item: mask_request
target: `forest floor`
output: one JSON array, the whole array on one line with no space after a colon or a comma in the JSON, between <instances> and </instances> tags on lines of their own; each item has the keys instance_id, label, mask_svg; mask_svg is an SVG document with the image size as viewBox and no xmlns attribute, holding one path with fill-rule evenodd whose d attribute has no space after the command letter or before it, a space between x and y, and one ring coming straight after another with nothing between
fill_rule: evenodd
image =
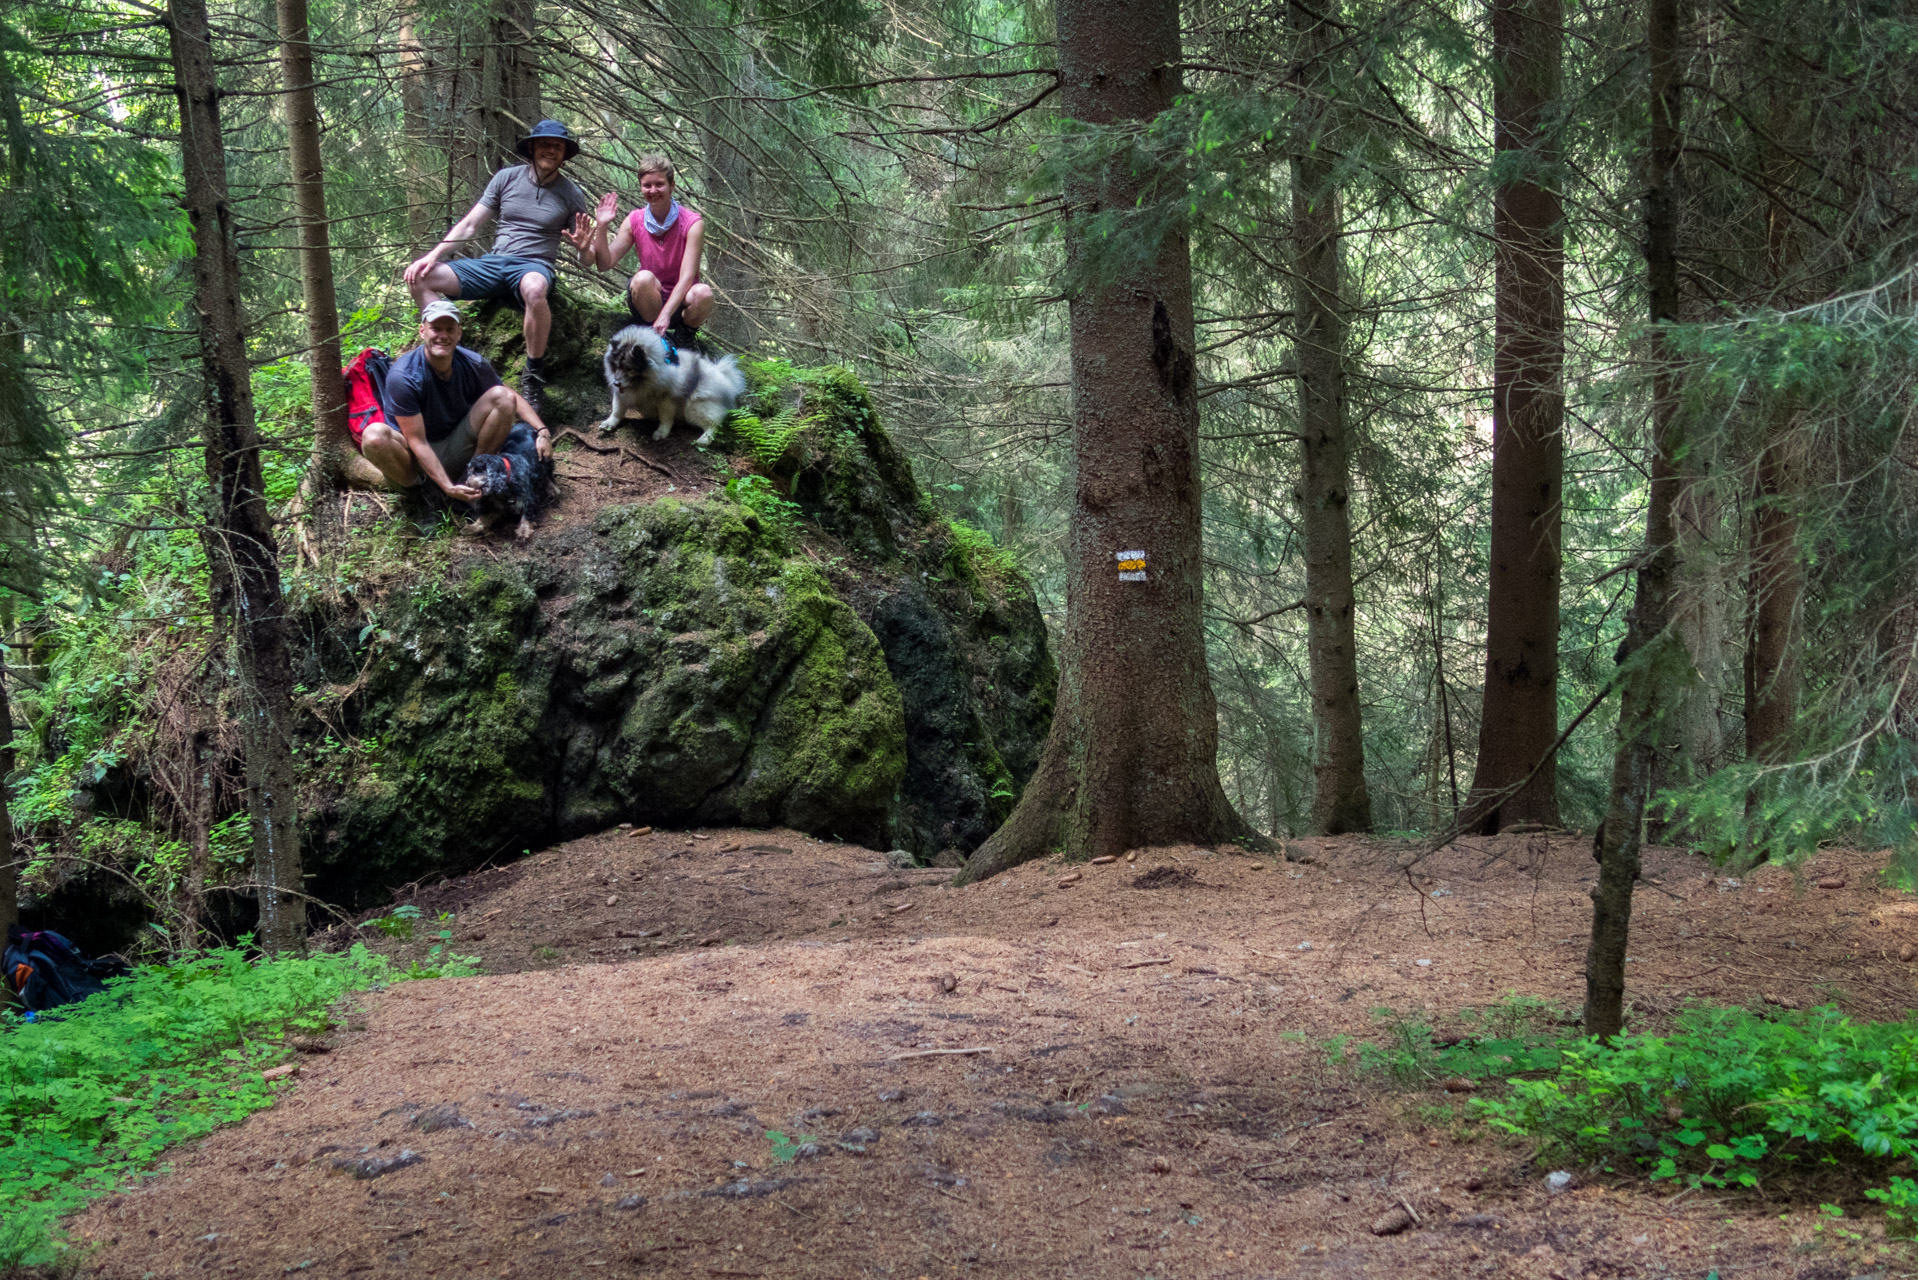
<instances>
[{"instance_id":1,"label":"forest floor","mask_svg":"<svg viewBox=\"0 0 1918 1280\"><path fill-rule=\"evenodd\" d=\"M1490 1134L1449 1094L1389 1087L1328 1059L1333 1036L1381 1037L1380 1007L1439 1021L1513 993L1578 1007L1592 865L1587 839L1534 835L1461 842L1405 871L1413 843L1354 839L1293 841L1304 864L1187 848L1154 849L1109 866L1032 865L979 886L952 889L941 872L893 869L875 852L782 832L606 833L416 893L423 937L380 945L404 960L450 927L456 952L481 956L486 977L406 983L366 995L277 1105L176 1154L172 1172L98 1203L73 1222L86 1276L977 1277L1649 1277L1826 1280L1905 1274L1910 1257L1867 1216L1821 1231L1816 1201L1860 1202L1829 1187L1685 1193L1576 1169L1572 1189L1552 1195L1530 1145ZM1900 1016L1911 1003L1918 902L1882 887L1883 854L1824 852L1799 878L1769 867L1733 880L1683 852L1652 849L1637 902L1630 986L1640 1015L1657 1022L1690 997L1839 1003L1860 1016ZM1374 1223L1409 1207L1417 1225L1375 1236Z\"/></svg>"}]
</instances>

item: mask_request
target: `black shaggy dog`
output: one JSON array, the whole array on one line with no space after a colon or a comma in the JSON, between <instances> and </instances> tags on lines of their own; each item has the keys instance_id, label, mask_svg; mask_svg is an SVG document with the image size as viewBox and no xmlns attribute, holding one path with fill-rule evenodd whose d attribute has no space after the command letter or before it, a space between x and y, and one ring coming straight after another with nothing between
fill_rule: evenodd
<instances>
[{"instance_id":1,"label":"black shaggy dog","mask_svg":"<svg viewBox=\"0 0 1918 1280\"><path fill-rule=\"evenodd\" d=\"M505 519L517 517L516 538L525 539L532 533L531 518L546 495L551 479L551 464L539 460L535 433L524 423L514 423L499 454L478 454L469 461L463 482L481 491L475 506L480 528L497 528Z\"/></svg>"}]
</instances>

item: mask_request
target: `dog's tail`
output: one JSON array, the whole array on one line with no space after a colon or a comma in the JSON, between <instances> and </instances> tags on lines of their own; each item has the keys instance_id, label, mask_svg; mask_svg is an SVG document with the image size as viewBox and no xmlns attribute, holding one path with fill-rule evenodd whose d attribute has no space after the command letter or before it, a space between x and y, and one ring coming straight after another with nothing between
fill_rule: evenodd
<instances>
[{"instance_id":1,"label":"dog's tail","mask_svg":"<svg viewBox=\"0 0 1918 1280\"><path fill-rule=\"evenodd\" d=\"M733 356L725 355L711 362L712 366L709 375L718 381L724 387L730 403L728 407L735 407L745 394L747 389L746 379Z\"/></svg>"}]
</instances>

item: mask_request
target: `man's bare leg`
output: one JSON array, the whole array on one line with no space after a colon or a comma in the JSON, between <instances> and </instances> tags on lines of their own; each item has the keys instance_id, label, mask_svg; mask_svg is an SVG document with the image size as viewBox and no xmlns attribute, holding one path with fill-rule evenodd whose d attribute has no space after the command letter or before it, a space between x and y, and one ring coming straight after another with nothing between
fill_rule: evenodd
<instances>
[{"instance_id":1,"label":"man's bare leg","mask_svg":"<svg viewBox=\"0 0 1918 1280\"><path fill-rule=\"evenodd\" d=\"M477 441L476 454L499 454L516 419L515 412L516 404L514 394L502 384L488 389L475 403L468 415Z\"/></svg>"},{"instance_id":2,"label":"man's bare leg","mask_svg":"<svg viewBox=\"0 0 1918 1280\"><path fill-rule=\"evenodd\" d=\"M439 263L408 286L416 307L424 307L427 303L443 299L456 299L460 297L459 279L451 267L443 263Z\"/></svg>"},{"instance_id":3,"label":"man's bare leg","mask_svg":"<svg viewBox=\"0 0 1918 1280\"><path fill-rule=\"evenodd\" d=\"M528 271L520 278L519 291L524 308L523 332L525 340L527 358L540 361L544 357L551 329L551 312L548 297L550 285L548 278L537 272Z\"/></svg>"},{"instance_id":4,"label":"man's bare leg","mask_svg":"<svg viewBox=\"0 0 1918 1280\"><path fill-rule=\"evenodd\" d=\"M416 481L418 474L410 449L401 433L384 423L370 423L365 429L361 443L363 456L377 467L390 487L401 490L411 487Z\"/></svg>"}]
</instances>

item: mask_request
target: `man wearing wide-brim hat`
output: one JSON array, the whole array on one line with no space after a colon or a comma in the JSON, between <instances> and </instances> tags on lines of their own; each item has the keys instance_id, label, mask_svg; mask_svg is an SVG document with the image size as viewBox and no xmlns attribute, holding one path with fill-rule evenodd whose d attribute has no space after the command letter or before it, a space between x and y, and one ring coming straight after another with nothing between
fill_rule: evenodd
<instances>
[{"instance_id":1,"label":"man wearing wide-brim hat","mask_svg":"<svg viewBox=\"0 0 1918 1280\"><path fill-rule=\"evenodd\" d=\"M595 206L561 170L562 165L578 153L579 145L562 122L546 118L533 127L516 148L530 163L504 168L494 175L478 201L437 246L408 266L402 276L419 306L445 298L479 301L498 300L523 310L527 369L520 388L525 399L537 408L544 382L543 364L551 323L549 295L561 239L583 249L593 233ZM474 236L494 216L499 224L491 252L481 256L440 261Z\"/></svg>"}]
</instances>

